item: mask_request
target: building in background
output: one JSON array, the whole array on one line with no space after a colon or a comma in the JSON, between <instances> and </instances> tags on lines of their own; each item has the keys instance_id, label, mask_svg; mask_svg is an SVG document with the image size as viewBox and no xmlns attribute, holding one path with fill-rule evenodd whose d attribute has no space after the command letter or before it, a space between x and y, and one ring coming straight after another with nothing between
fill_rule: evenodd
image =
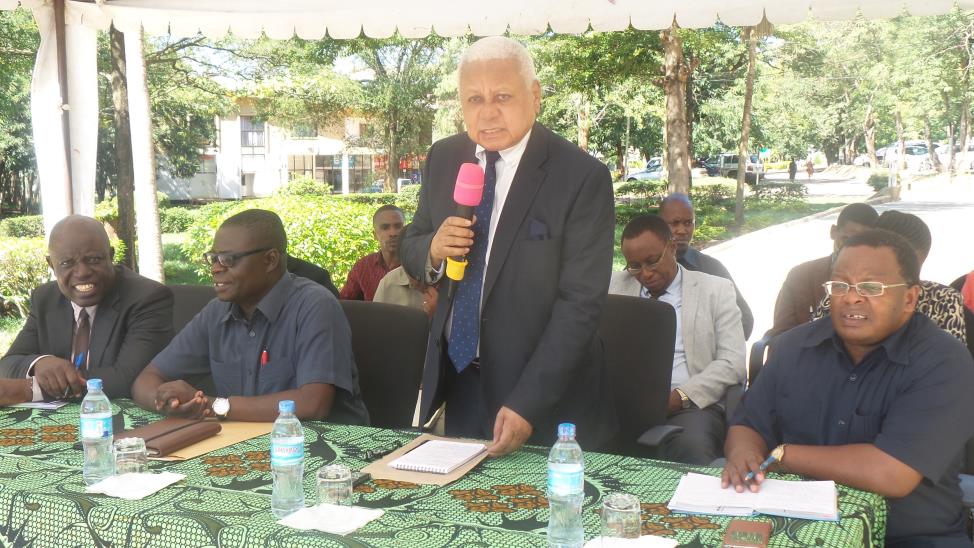
<instances>
[{"instance_id":1,"label":"building in background","mask_svg":"<svg viewBox=\"0 0 974 548\"><path fill-rule=\"evenodd\" d=\"M203 151L199 172L191 178L174 178L165 167L165 160L161 158L157 181L158 189L174 200L236 199L268 196L291 180L306 177L328 184L334 194L380 191L388 158L378 150L355 145L367 130L367 121L360 117L346 117L342 123L327 127L304 126L291 128L280 127L257 117L251 101L242 98L239 102L239 113L217 118L217 136L214 143ZM418 180L420 158L407 158L400 162L403 177Z\"/></svg>"}]
</instances>

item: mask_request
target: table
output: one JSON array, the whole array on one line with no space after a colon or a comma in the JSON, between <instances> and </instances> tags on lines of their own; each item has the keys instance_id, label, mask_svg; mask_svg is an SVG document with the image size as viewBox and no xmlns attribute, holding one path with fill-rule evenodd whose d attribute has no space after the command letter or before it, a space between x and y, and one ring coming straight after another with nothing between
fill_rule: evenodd
<instances>
[{"instance_id":1,"label":"table","mask_svg":"<svg viewBox=\"0 0 974 548\"><path fill-rule=\"evenodd\" d=\"M55 411L8 408L0 410L0 534L10 545L39 547L88 546L352 547L429 546L545 547L548 512L544 489L548 448L528 446L508 457L486 460L466 476L445 488L376 479L356 488L354 504L386 510L382 517L347 537L294 530L278 525L270 510L269 437L259 437L183 462L152 462L149 468L186 474L186 480L137 502L86 494L81 476L82 453L72 447L77 438L78 404L71 404ZM598 534L600 522L595 510L601 506L602 496L615 490L636 494L642 502L643 533L673 537L686 547L719 546L729 518L672 514L665 506L683 473L692 470L716 475L720 470L592 452L586 453L584 523L587 539ZM755 518L773 523L772 547L809 546L882 546L886 521L885 501L877 495L840 486L839 500L841 524L763 516ZM367 464L365 451L391 449L415 436L409 432L311 422L305 423L306 443L305 489L307 500L314 502L314 470L336 460L356 469ZM138 427L160 417L119 399L112 407L125 416L126 428Z\"/></svg>"}]
</instances>

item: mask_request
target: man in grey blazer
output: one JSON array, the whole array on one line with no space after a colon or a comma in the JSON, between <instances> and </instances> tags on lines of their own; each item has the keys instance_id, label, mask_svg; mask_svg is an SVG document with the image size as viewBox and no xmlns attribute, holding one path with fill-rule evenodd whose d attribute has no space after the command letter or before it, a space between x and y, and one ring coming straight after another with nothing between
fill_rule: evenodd
<instances>
[{"instance_id":1,"label":"man in grey blazer","mask_svg":"<svg viewBox=\"0 0 974 548\"><path fill-rule=\"evenodd\" d=\"M107 395L111 398L129 397L131 385L139 373L172 338L172 318L173 296L169 288L112 262L114 251L103 226L93 218L78 215L66 217L56 224L51 231L47 260L57 280L41 285L32 294L30 313L24 327L0 362L0 376L12 379L28 379L32 386L33 401L83 395L86 378L101 378Z\"/></svg>"},{"instance_id":2,"label":"man in grey blazer","mask_svg":"<svg viewBox=\"0 0 974 548\"><path fill-rule=\"evenodd\" d=\"M704 465L719 457L726 430L723 403L728 387L743 383L746 376L745 361L745 344L733 283L723 278L686 269L676 262L676 244L666 222L655 214L634 218L624 229L621 244L627 263L626 271L612 273L609 293L658 299L671 305L676 310L677 324L669 409L668 424L682 426L684 430L661 445L661 456L667 460Z\"/></svg>"}]
</instances>

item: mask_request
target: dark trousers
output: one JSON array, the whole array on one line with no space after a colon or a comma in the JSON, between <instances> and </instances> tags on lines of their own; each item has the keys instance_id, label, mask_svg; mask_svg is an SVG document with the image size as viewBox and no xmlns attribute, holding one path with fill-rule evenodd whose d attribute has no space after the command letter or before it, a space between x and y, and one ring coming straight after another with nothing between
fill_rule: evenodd
<instances>
[{"instance_id":1,"label":"dark trousers","mask_svg":"<svg viewBox=\"0 0 974 548\"><path fill-rule=\"evenodd\" d=\"M446 406L444 418L445 434L450 437L463 437L489 440L493 438L494 417L488 417L483 399L479 364L466 367L461 373L457 373L449 358L445 356L445 390L444 394Z\"/></svg>"},{"instance_id":2,"label":"dark trousers","mask_svg":"<svg viewBox=\"0 0 974 548\"><path fill-rule=\"evenodd\" d=\"M726 433L726 423L723 409L715 404L703 409L693 407L679 411L669 417L666 424L684 427L682 431L667 439L659 448L659 457L665 460L697 465L708 465L722 455L722 448Z\"/></svg>"}]
</instances>

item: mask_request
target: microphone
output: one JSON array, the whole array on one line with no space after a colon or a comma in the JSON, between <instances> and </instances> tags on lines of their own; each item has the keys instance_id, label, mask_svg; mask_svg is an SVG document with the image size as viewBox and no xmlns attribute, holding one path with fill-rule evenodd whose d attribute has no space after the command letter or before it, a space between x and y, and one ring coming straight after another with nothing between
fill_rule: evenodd
<instances>
[{"instance_id":1,"label":"microphone","mask_svg":"<svg viewBox=\"0 0 974 548\"><path fill-rule=\"evenodd\" d=\"M484 182L484 171L477 163L462 163L457 176L454 192L454 200L457 205L456 216L471 220L474 215L474 208L480 204L482 198ZM446 276L452 281L449 285L447 295L450 300L455 294L457 283L463 279L467 261L465 255L456 257L447 257Z\"/></svg>"}]
</instances>

